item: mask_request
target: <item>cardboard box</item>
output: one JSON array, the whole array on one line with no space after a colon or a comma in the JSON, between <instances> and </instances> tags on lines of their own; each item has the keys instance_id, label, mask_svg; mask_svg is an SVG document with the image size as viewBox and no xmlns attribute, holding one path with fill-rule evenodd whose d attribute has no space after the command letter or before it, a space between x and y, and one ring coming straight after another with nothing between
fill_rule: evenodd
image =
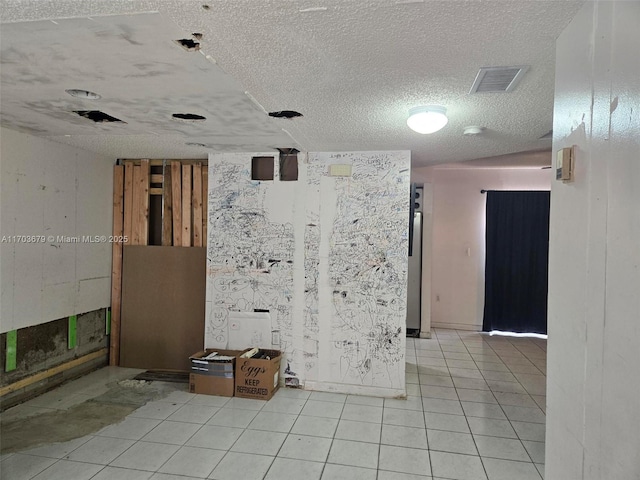
<instances>
[{"instance_id":1,"label":"cardboard box","mask_svg":"<svg viewBox=\"0 0 640 480\"><path fill-rule=\"evenodd\" d=\"M210 375L219 376L232 379L234 370L236 359L244 350L207 349L198 352L190 356L191 366L191 373L203 375ZM217 356L207 360L203 358L214 352L218 352ZM230 359L221 359L221 357L233 357Z\"/></svg>"},{"instance_id":2,"label":"cardboard box","mask_svg":"<svg viewBox=\"0 0 640 480\"><path fill-rule=\"evenodd\" d=\"M261 349L259 353L267 356L270 358L238 358L236 364L235 392L235 396L239 397L256 399L269 400L277 390L279 385L279 376L281 356L281 352L278 350Z\"/></svg>"},{"instance_id":3,"label":"cardboard box","mask_svg":"<svg viewBox=\"0 0 640 480\"><path fill-rule=\"evenodd\" d=\"M191 362L191 370L189 388L190 393L227 396L234 396L234 391L235 383L234 378L235 366L237 358L243 351L237 350L207 349L196 353L189 357ZM231 358L223 359L214 357L208 360L202 359L213 352L217 352L218 356L229 357Z\"/></svg>"},{"instance_id":4,"label":"cardboard box","mask_svg":"<svg viewBox=\"0 0 640 480\"><path fill-rule=\"evenodd\" d=\"M232 397L234 396L234 378L226 378L209 375L204 375L191 373L189 377L189 392L199 394L214 395Z\"/></svg>"}]
</instances>

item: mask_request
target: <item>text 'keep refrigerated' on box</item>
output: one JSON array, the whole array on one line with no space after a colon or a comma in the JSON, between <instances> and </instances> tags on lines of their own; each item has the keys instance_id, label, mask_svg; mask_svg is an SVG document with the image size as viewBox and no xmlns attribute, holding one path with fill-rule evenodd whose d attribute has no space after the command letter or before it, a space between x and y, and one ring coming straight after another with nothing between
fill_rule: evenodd
<instances>
[{"instance_id":1,"label":"text 'keep refrigerated' on box","mask_svg":"<svg viewBox=\"0 0 640 480\"><path fill-rule=\"evenodd\" d=\"M239 397L269 400L278 388L281 353L279 350L260 349L257 354L250 358L238 358L236 365L235 388L235 396Z\"/></svg>"}]
</instances>

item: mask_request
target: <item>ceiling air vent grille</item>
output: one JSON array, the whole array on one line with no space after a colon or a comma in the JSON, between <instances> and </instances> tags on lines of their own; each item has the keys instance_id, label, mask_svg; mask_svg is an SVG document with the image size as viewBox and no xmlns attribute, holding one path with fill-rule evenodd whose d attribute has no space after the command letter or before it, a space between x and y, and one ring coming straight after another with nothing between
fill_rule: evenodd
<instances>
[{"instance_id":1,"label":"ceiling air vent grille","mask_svg":"<svg viewBox=\"0 0 640 480\"><path fill-rule=\"evenodd\" d=\"M481 67L469 92L471 94L476 93L499 92L505 93L513 91L529 67L527 66L511 66L507 67Z\"/></svg>"}]
</instances>

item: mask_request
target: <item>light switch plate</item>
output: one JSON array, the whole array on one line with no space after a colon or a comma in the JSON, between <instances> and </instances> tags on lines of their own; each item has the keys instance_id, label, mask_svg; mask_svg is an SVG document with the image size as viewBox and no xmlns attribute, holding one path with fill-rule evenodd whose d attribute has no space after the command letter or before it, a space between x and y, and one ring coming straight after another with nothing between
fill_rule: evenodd
<instances>
[{"instance_id":1,"label":"light switch plate","mask_svg":"<svg viewBox=\"0 0 640 480\"><path fill-rule=\"evenodd\" d=\"M573 181L575 160L575 150L573 146L571 147L563 148L557 152L556 161L556 179L561 180L565 183Z\"/></svg>"}]
</instances>

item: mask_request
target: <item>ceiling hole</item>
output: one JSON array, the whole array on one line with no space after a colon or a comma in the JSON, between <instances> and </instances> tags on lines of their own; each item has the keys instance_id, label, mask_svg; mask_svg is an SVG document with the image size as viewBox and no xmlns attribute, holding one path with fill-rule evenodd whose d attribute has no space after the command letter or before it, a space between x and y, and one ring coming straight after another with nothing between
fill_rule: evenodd
<instances>
[{"instance_id":1,"label":"ceiling hole","mask_svg":"<svg viewBox=\"0 0 640 480\"><path fill-rule=\"evenodd\" d=\"M92 120L97 123L108 123L117 122L126 123L119 119L111 116L103 112L95 110L96 111L73 111L78 115L88 119Z\"/></svg>"},{"instance_id":2,"label":"ceiling hole","mask_svg":"<svg viewBox=\"0 0 640 480\"><path fill-rule=\"evenodd\" d=\"M94 100L100 99L101 97L99 94L85 90L79 89L66 89L65 92L70 95L74 97L87 99Z\"/></svg>"},{"instance_id":3,"label":"ceiling hole","mask_svg":"<svg viewBox=\"0 0 640 480\"><path fill-rule=\"evenodd\" d=\"M304 116L300 113L295 111L287 110L282 110L284 111L279 111L269 112L268 115L272 117L279 118L285 118L289 119L297 117L301 117Z\"/></svg>"},{"instance_id":4,"label":"ceiling hole","mask_svg":"<svg viewBox=\"0 0 640 480\"><path fill-rule=\"evenodd\" d=\"M202 143L192 142L186 142L185 145L190 146L203 147L207 147L207 145Z\"/></svg>"},{"instance_id":5,"label":"ceiling hole","mask_svg":"<svg viewBox=\"0 0 640 480\"><path fill-rule=\"evenodd\" d=\"M206 120L206 117L200 115L189 113L174 113L176 114L172 114L172 117L176 119L191 121L202 121Z\"/></svg>"},{"instance_id":6,"label":"ceiling hole","mask_svg":"<svg viewBox=\"0 0 640 480\"><path fill-rule=\"evenodd\" d=\"M209 5L205 4L204 5L203 3L202 8L206 10L210 10L211 7Z\"/></svg>"},{"instance_id":7,"label":"ceiling hole","mask_svg":"<svg viewBox=\"0 0 640 480\"><path fill-rule=\"evenodd\" d=\"M197 42L191 39L178 39L180 40L175 40L175 42L187 51L193 52L194 51L198 51L200 48L200 44Z\"/></svg>"},{"instance_id":8,"label":"ceiling hole","mask_svg":"<svg viewBox=\"0 0 640 480\"><path fill-rule=\"evenodd\" d=\"M203 38L203 34L201 33L192 33L192 36L197 40L201 40Z\"/></svg>"}]
</instances>

